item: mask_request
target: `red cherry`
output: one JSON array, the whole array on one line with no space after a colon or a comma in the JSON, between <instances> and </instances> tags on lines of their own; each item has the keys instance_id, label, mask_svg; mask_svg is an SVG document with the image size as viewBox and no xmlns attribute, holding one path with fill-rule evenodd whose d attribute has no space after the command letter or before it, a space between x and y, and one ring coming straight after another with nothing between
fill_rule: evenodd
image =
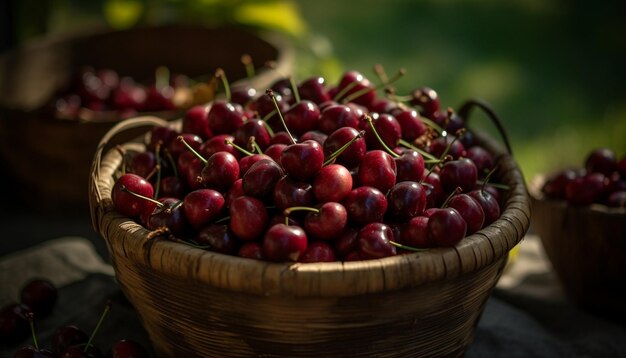
<instances>
[{"instance_id":1,"label":"red cherry","mask_svg":"<svg viewBox=\"0 0 626 358\"><path fill-rule=\"evenodd\" d=\"M209 247L208 250L225 254L233 254L236 249L236 240L228 225L209 224L211 225L204 226L195 237L195 241L200 245Z\"/></svg>"},{"instance_id":2,"label":"red cherry","mask_svg":"<svg viewBox=\"0 0 626 358\"><path fill-rule=\"evenodd\" d=\"M284 120L287 127L295 136L299 136L309 131L318 129L320 117L320 111L316 104L307 100L302 100L291 107L284 113Z\"/></svg>"},{"instance_id":3,"label":"red cherry","mask_svg":"<svg viewBox=\"0 0 626 358\"><path fill-rule=\"evenodd\" d=\"M264 260L265 259L262 252L262 245L257 242L246 242L239 248L238 252L238 256L245 258L260 260Z\"/></svg>"},{"instance_id":4,"label":"red cherry","mask_svg":"<svg viewBox=\"0 0 626 358\"><path fill-rule=\"evenodd\" d=\"M331 164L324 167L320 170L315 178L312 186L314 195L318 202L341 202L348 194L352 190L353 184L353 180L349 171L343 166L336 164Z\"/></svg>"},{"instance_id":5,"label":"red cherry","mask_svg":"<svg viewBox=\"0 0 626 358\"><path fill-rule=\"evenodd\" d=\"M262 247L264 257L269 260L277 262L290 261L298 261L301 255L306 251L308 242L306 234L303 229L297 226L288 226L284 224L276 224L268 229L264 237Z\"/></svg>"},{"instance_id":6,"label":"red cherry","mask_svg":"<svg viewBox=\"0 0 626 358\"><path fill-rule=\"evenodd\" d=\"M52 339L52 347L53 351L59 354L63 352L70 347L87 343L89 336L83 331L77 327L73 325L59 327L54 333Z\"/></svg>"},{"instance_id":7,"label":"red cherry","mask_svg":"<svg viewBox=\"0 0 626 358\"><path fill-rule=\"evenodd\" d=\"M309 183L296 181L287 176L279 179L274 188L273 201L276 207L281 210L296 206L308 206L312 205L314 198L312 186Z\"/></svg>"},{"instance_id":8,"label":"red cherry","mask_svg":"<svg viewBox=\"0 0 626 358\"><path fill-rule=\"evenodd\" d=\"M304 227L307 233L313 238L321 240L332 240L343 232L347 223L347 212L344 206L335 202L328 202L323 204L318 208L319 212L311 212L307 213L304 223Z\"/></svg>"},{"instance_id":9,"label":"red cherry","mask_svg":"<svg viewBox=\"0 0 626 358\"><path fill-rule=\"evenodd\" d=\"M413 150L406 150L398 157L394 158L396 164L397 170L397 175L396 182L407 181L414 181L419 182L422 178L424 173L425 165L422 155L417 152Z\"/></svg>"},{"instance_id":10,"label":"red cherry","mask_svg":"<svg viewBox=\"0 0 626 358\"><path fill-rule=\"evenodd\" d=\"M26 338L29 332L29 326L28 315L31 311L30 307L23 304L14 303L4 306L0 312L0 344L14 345Z\"/></svg>"},{"instance_id":11,"label":"red cherry","mask_svg":"<svg viewBox=\"0 0 626 358\"><path fill-rule=\"evenodd\" d=\"M219 134L232 133L240 126L244 123L244 113L240 108L230 103L222 101L215 101L211 107L208 114L208 122L210 130L214 134Z\"/></svg>"},{"instance_id":12,"label":"red cherry","mask_svg":"<svg viewBox=\"0 0 626 358\"><path fill-rule=\"evenodd\" d=\"M320 104L331 100L331 98L327 91L325 87L325 78L317 76L319 77L313 77L305 80L299 84L298 89L301 99L305 100L309 100L319 105Z\"/></svg>"},{"instance_id":13,"label":"red cherry","mask_svg":"<svg viewBox=\"0 0 626 358\"><path fill-rule=\"evenodd\" d=\"M262 149L260 150L265 150L270 144L271 138L269 133L263 121L258 119L254 119L246 122L242 125L234 132L235 144L247 149L251 137L254 137L256 144Z\"/></svg>"},{"instance_id":14,"label":"red cherry","mask_svg":"<svg viewBox=\"0 0 626 358\"><path fill-rule=\"evenodd\" d=\"M332 262L336 260L334 252L332 248L328 243L320 241L314 241L308 245L306 251L300 256L299 262L309 263L316 262Z\"/></svg>"},{"instance_id":15,"label":"red cherry","mask_svg":"<svg viewBox=\"0 0 626 358\"><path fill-rule=\"evenodd\" d=\"M163 228L167 228L173 235L178 236L184 235L187 230L187 220L186 220L183 208L183 202L176 198L160 198L158 201L163 204L161 206L157 206L152 213L148 215L146 222L147 228L151 230L155 230Z\"/></svg>"},{"instance_id":16,"label":"red cherry","mask_svg":"<svg viewBox=\"0 0 626 358\"><path fill-rule=\"evenodd\" d=\"M477 181L478 175L477 169L475 165L471 160L464 158L447 162L442 166L439 174L443 188L448 193L453 192L458 186L465 192L470 192L475 186Z\"/></svg>"},{"instance_id":17,"label":"red cherry","mask_svg":"<svg viewBox=\"0 0 626 358\"><path fill-rule=\"evenodd\" d=\"M499 218L501 213L499 205L497 199L491 194L487 190L478 189L470 192L467 194L470 196L482 207L485 217L484 222L484 227L490 224Z\"/></svg>"},{"instance_id":18,"label":"red cherry","mask_svg":"<svg viewBox=\"0 0 626 358\"><path fill-rule=\"evenodd\" d=\"M209 188L215 189L219 191L225 191L239 178L240 170L238 161L233 155L227 152L218 152L210 156L201 172L201 178L203 185Z\"/></svg>"},{"instance_id":19,"label":"red cherry","mask_svg":"<svg viewBox=\"0 0 626 358\"><path fill-rule=\"evenodd\" d=\"M201 145L198 151L204 158L208 158L212 155L218 152L227 152L233 155L237 158L241 157L241 153L235 147L227 143L232 143L236 140L232 135L228 134L220 134L212 137Z\"/></svg>"},{"instance_id":20,"label":"red cherry","mask_svg":"<svg viewBox=\"0 0 626 358\"><path fill-rule=\"evenodd\" d=\"M155 204L129 193L129 191L147 197L152 198L154 194L152 185L143 178L135 174L129 174L131 173L123 175L117 180L112 189L111 195L113 203L117 211L126 216L138 216L144 213L150 212L154 209Z\"/></svg>"},{"instance_id":21,"label":"red cherry","mask_svg":"<svg viewBox=\"0 0 626 358\"><path fill-rule=\"evenodd\" d=\"M600 173L606 176L610 176L617 168L617 162L615 154L613 151L607 148L600 148L591 152L586 159L585 163L585 167L588 173Z\"/></svg>"},{"instance_id":22,"label":"red cherry","mask_svg":"<svg viewBox=\"0 0 626 358\"><path fill-rule=\"evenodd\" d=\"M432 247L434 244L430 236L430 232L428 229L428 225L429 217L423 216L417 216L412 218L407 222L401 226L400 231L399 242L404 245L416 248L425 248Z\"/></svg>"},{"instance_id":23,"label":"red cherry","mask_svg":"<svg viewBox=\"0 0 626 358\"><path fill-rule=\"evenodd\" d=\"M262 199L268 198L272 196L274 192L274 188L276 184L284 175L284 170L275 161L268 159L262 159L251 166L243 177L242 187L245 194L251 196Z\"/></svg>"},{"instance_id":24,"label":"red cherry","mask_svg":"<svg viewBox=\"0 0 626 358\"><path fill-rule=\"evenodd\" d=\"M21 289L20 298L20 302L31 308L34 314L38 317L45 317L51 313L57 301L58 294L57 289L52 282L44 279L35 279L30 281Z\"/></svg>"},{"instance_id":25,"label":"red cherry","mask_svg":"<svg viewBox=\"0 0 626 358\"><path fill-rule=\"evenodd\" d=\"M189 193L184 197L183 204L184 214L188 221L194 229L198 230L212 222L217 217L222 213L225 203L224 197L217 191L209 189L199 189Z\"/></svg>"},{"instance_id":26,"label":"red cherry","mask_svg":"<svg viewBox=\"0 0 626 358\"><path fill-rule=\"evenodd\" d=\"M490 172L494 168L495 164L493 156L487 150L482 147L478 146L473 146L466 151L466 158L470 159L476 166L479 174L484 174Z\"/></svg>"},{"instance_id":27,"label":"red cherry","mask_svg":"<svg viewBox=\"0 0 626 358\"><path fill-rule=\"evenodd\" d=\"M426 190L420 183L408 181L404 181L397 184L391 189L388 195L389 211L391 214L403 220L411 218L421 214L426 209Z\"/></svg>"},{"instance_id":28,"label":"red cherry","mask_svg":"<svg viewBox=\"0 0 626 358\"><path fill-rule=\"evenodd\" d=\"M182 132L187 133L191 133L196 135L205 140L210 139L213 135L209 127L208 119L209 107L205 105L197 105L187 110L182 120Z\"/></svg>"},{"instance_id":29,"label":"red cherry","mask_svg":"<svg viewBox=\"0 0 626 358\"><path fill-rule=\"evenodd\" d=\"M393 158L386 152L379 150L373 150L367 152L360 162L358 173L358 179L362 186L369 186L374 187L385 193L395 185L396 181L396 164Z\"/></svg>"},{"instance_id":30,"label":"red cherry","mask_svg":"<svg viewBox=\"0 0 626 358\"><path fill-rule=\"evenodd\" d=\"M372 117L372 122L376 131L387 147L391 148L395 148L398 144L402 136L401 128L397 120L392 115L386 114L380 114L380 115ZM362 129L365 130L365 138L368 149L385 149L378 138L374 133L370 125L366 122L362 122Z\"/></svg>"},{"instance_id":31,"label":"red cherry","mask_svg":"<svg viewBox=\"0 0 626 358\"><path fill-rule=\"evenodd\" d=\"M402 135L402 139L407 141L412 142L426 133L427 129L425 125L422 121L417 111L413 110L403 110L396 113L395 117L397 121L400 126Z\"/></svg>"},{"instance_id":32,"label":"red cherry","mask_svg":"<svg viewBox=\"0 0 626 358\"><path fill-rule=\"evenodd\" d=\"M393 232L389 226L382 223L369 223L359 230L358 237L358 244L359 252L363 259L376 259L396 255L396 248L389 242L394 240Z\"/></svg>"},{"instance_id":33,"label":"red cherry","mask_svg":"<svg viewBox=\"0 0 626 358\"><path fill-rule=\"evenodd\" d=\"M276 143L278 144L273 144L268 147L263 153L273 159L276 163L279 163L282 152L287 146L288 145L284 144Z\"/></svg>"},{"instance_id":34,"label":"red cherry","mask_svg":"<svg viewBox=\"0 0 626 358\"><path fill-rule=\"evenodd\" d=\"M347 211L349 220L358 225L364 225L373 222L382 222L388 204L385 195L379 190L373 187L362 186L352 190L343 201L343 204Z\"/></svg>"},{"instance_id":35,"label":"red cherry","mask_svg":"<svg viewBox=\"0 0 626 358\"><path fill-rule=\"evenodd\" d=\"M590 205L595 202L600 202L606 192L608 184L608 178L603 174L597 172L586 175L583 177L579 177L569 182L565 189L566 199L570 204L579 205Z\"/></svg>"},{"instance_id":36,"label":"red cherry","mask_svg":"<svg viewBox=\"0 0 626 358\"><path fill-rule=\"evenodd\" d=\"M359 135L359 131L351 127L341 127L330 134L324 143L323 147L325 156L326 159L332 154L336 152L346 144ZM347 147L336 159L336 163L344 165L348 168L353 168L358 166L366 152L366 144L364 138L360 137Z\"/></svg>"},{"instance_id":37,"label":"red cherry","mask_svg":"<svg viewBox=\"0 0 626 358\"><path fill-rule=\"evenodd\" d=\"M265 230L265 228L268 222L268 215L267 210L262 202L254 197L246 196L241 196L232 201L229 209L231 230L240 240L249 241L259 238Z\"/></svg>"},{"instance_id":38,"label":"red cherry","mask_svg":"<svg viewBox=\"0 0 626 358\"><path fill-rule=\"evenodd\" d=\"M432 89L428 87L423 87L413 91L412 96L411 105L415 106L419 106L421 109L421 114L428 118L433 119L435 115L440 109L440 101L437 93Z\"/></svg>"},{"instance_id":39,"label":"red cherry","mask_svg":"<svg viewBox=\"0 0 626 358\"><path fill-rule=\"evenodd\" d=\"M470 196L466 194L459 194L452 196L448 203L448 207L456 209L467 224L467 234L472 234L482 228L485 220L485 215L481 205Z\"/></svg>"},{"instance_id":40,"label":"red cherry","mask_svg":"<svg viewBox=\"0 0 626 358\"><path fill-rule=\"evenodd\" d=\"M306 181L315 176L322 167L324 162L324 156L322 148L320 144L314 141L306 141L304 142L290 145L285 148L281 155L280 162L286 173L297 180Z\"/></svg>"},{"instance_id":41,"label":"red cherry","mask_svg":"<svg viewBox=\"0 0 626 358\"><path fill-rule=\"evenodd\" d=\"M467 228L467 224L457 210L452 208L447 208L443 209L435 209L428 219L428 228L432 241L436 246L449 247L456 245L458 242L466 236Z\"/></svg>"},{"instance_id":42,"label":"red cherry","mask_svg":"<svg viewBox=\"0 0 626 358\"><path fill-rule=\"evenodd\" d=\"M323 147L326 140L328 136L324 133L317 130L313 130L311 131L306 132L298 139L302 142L306 141L307 140L312 140L317 142Z\"/></svg>"},{"instance_id":43,"label":"red cherry","mask_svg":"<svg viewBox=\"0 0 626 358\"><path fill-rule=\"evenodd\" d=\"M344 105L331 105L322 110L320 115L319 126L320 131L329 135L340 128L345 127L349 127L357 129L359 128L360 117L357 115L351 107Z\"/></svg>"}]
</instances>

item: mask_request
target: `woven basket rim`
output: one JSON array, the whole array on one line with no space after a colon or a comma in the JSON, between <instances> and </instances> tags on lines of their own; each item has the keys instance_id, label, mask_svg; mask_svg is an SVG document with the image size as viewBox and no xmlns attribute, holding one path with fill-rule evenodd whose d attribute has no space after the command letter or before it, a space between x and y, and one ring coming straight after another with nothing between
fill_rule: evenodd
<instances>
[{"instance_id":1,"label":"woven basket rim","mask_svg":"<svg viewBox=\"0 0 626 358\"><path fill-rule=\"evenodd\" d=\"M565 199L554 199L546 197L542 190L542 188L548 177L543 174L537 174L532 179L528 187L529 192L532 202L541 202L561 210L577 210L581 212L587 212L591 214L611 216L626 216L626 208L612 207L603 204L595 203L585 206L570 205Z\"/></svg>"},{"instance_id":2,"label":"woven basket rim","mask_svg":"<svg viewBox=\"0 0 626 358\"><path fill-rule=\"evenodd\" d=\"M135 257L138 264L148 266L158 272L204 283L224 289L264 295L329 296L357 295L403 289L460 276L465 273L476 271L507 255L510 250L521 241L530 224L530 202L524 178L514 159L506 153L500 144L477 132L477 139L496 156L500 180L511 187L509 196L500 217L492 224L465 238L453 248L437 248L379 259L347 262L311 263L274 263L221 254L162 239L145 240L149 231L127 217L115 212L109 195L98 198L90 191L90 202L95 229L103 235L113 259L117 253ZM111 163L119 153L110 150L102 161L103 176L110 175L115 168ZM110 193L112 181L92 180L92 186L102 193ZM356 287L341 287L344 283L353 281L355 275L363 278L363 285ZM249 277L250 282L232 279L241 276ZM178 261L173 267L165 262Z\"/></svg>"}]
</instances>

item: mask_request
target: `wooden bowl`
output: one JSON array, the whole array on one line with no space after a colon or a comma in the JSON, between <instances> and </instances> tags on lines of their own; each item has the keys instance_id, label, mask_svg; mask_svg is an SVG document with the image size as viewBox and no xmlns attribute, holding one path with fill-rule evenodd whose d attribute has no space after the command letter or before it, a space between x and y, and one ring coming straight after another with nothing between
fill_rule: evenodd
<instances>
[{"instance_id":1,"label":"wooden bowl","mask_svg":"<svg viewBox=\"0 0 626 358\"><path fill-rule=\"evenodd\" d=\"M568 297L583 308L602 315L622 321L626 320L626 254L626 208L611 208L598 204L587 206L573 206L562 200L547 199L541 191L546 179L541 175L532 180L530 189L533 212L533 229L540 236L547 255L565 290Z\"/></svg>"},{"instance_id":2,"label":"wooden bowl","mask_svg":"<svg viewBox=\"0 0 626 358\"><path fill-rule=\"evenodd\" d=\"M121 122L104 137L94 158L90 188L90 204L94 227L106 241L119 284L138 312L157 353L162 356L207 357L324 357L328 356L357 357L371 356L396 357L461 356L472 341L477 323L490 293L505 267L509 251L521 240L529 226L530 205L523 177L513 158L494 142L486 138L479 139L496 155L498 165L497 180L511 187L501 217L489 226L466 238L453 248L441 248L369 261L318 263L273 263L219 254L159 238L150 238L150 231L114 210L110 195L114 183L113 174L119 168L121 157L116 150L105 151L106 144L119 133L136 128L164 124L159 119L144 117ZM126 143L129 148L143 150L142 144Z\"/></svg>"},{"instance_id":3,"label":"wooden bowl","mask_svg":"<svg viewBox=\"0 0 626 358\"><path fill-rule=\"evenodd\" d=\"M272 35L259 36L236 28L208 28L196 26L161 26L136 28L122 31L107 31L67 38L45 38L0 57L0 156L3 176L7 175L17 183L7 194L20 201L20 206L47 212L58 212L60 208L84 212L88 207L86 193L90 166L96 146L105 133L121 120L117 115L104 115L95 120L62 120L40 110L60 89L67 85L78 69L87 65L97 68L110 68L122 75L132 76L137 79L151 78L157 66L166 66L174 73L182 73L192 78L213 73L218 67L222 67L231 81L246 78L246 72L239 59L243 53L250 54L258 68L268 61L275 61L277 70L259 71L257 76L249 81L255 88L264 89L285 73L290 73L293 52L286 42ZM159 117L181 118L181 111L160 112ZM136 137L139 133L131 133L123 141Z\"/></svg>"}]
</instances>

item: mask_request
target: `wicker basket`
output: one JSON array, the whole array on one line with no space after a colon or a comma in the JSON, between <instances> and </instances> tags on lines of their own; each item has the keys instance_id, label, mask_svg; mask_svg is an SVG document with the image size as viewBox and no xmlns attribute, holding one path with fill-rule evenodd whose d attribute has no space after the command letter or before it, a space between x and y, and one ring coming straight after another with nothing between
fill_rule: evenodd
<instances>
[{"instance_id":1,"label":"wicker basket","mask_svg":"<svg viewBox=\"0 0 626 358\"><path fill-rule=\"evenodd\" d=\"M220 67L224 68L230 80L244 79L247 74L239 59L244 52L250 54L259 68L267 61L275 61L277 70L262 71L250 81L257 88L264 89L283 74L290 72L293 61L293 52L287 43L273 35L260 37L245 31L232 28L213 29L194 26L160 26L91 34L73 38L46 38L0 57L0 144L1 174L10 176L18 185L5 194L20 201L22 207L35 203L29 208L47 213L56 212L61 207L83 213L88 207L85 192L91 161L98 142L121 118L112 114L90 121L62 120L40 110L59 88L63 88L80 67L88 65L98 68L110 68L123 75L130 75L137 79L151 78L158 66L165 65L174 73L182 73L192 77L208 74ZM159 117L180 118L181 111L160 112ZM123 141L136 137L140 133L130 133Z\"/></svg>"},{"instance_id":2,"label":"wicker basket","mask_svg":"<svg viewBox=\"0 0 626 358\"><path fill-rule=\"evenodd\" d=\"M109 195L114 182L111 174L119 167L121 158L117 151L103 151L109 140L117 134L136 127L162 124L158 119L144 117L122 122L104 137L94 158L90 188L90 202L94 227L106 240L120 286L137 310L159 356L201 357L323 357L330 356L353 357L396 357L461 356L473 339L474 331L487 299L503 270L509 250L519 243L529 226L530 205L523 177L516 163L500 146L485 138L482 142L497 155L499 181L512 186L501 218L489 226L464 239L454 248L438 249L368 261L304 264L272 263L218 254L162 239L147 239L149 231L115 211ZM129 144L132 148L141 149L139 144Z\"/></svg>"},{"instance_id":3,"label":"wicker basket","mask_svg":"<svg viewBox=\"0 0 626 358\"><path fill-rule=\"evenodd\" d=\"M551 200L544 197L541 190L545 181L545 177L536 177L531 184L531 200L534 214L532 227L541 238L543 245L555 271L563 284L566 294L571 300L587 310L618 320L626 321L626 259L626 208L611 208L598 204L582 207L568 205L564 200Z\"/></svg>"}]
</instances>

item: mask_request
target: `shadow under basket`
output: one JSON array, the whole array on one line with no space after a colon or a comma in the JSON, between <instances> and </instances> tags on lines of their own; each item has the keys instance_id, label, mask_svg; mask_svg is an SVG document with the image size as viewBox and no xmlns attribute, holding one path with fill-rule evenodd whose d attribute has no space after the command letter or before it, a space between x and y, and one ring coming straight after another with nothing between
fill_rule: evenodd
<instances>
[{"instance_id":1,"label":"shadow under basket","mask_svg":"<svg viewBox=\"0 0 626 358\"><path fill-rule=\"evenodd\" d=\"M108 130L122 119L111 111L93 120L74 120L60 119L43 109L59 90L67 85L80 68L88 66L98 69L113 69L123 76L131 76L139 81L154 77L155 68L166 65L172 73L179 73L194 78L208 78L218 68L224 68L230 82L246 78L246 72L241 60L242 54L249 54L257 67L257 76L245 81L262 91L285 73L290 73L293 62L293 51L286 41L274 34L258 35L236 28L209 28L198 26L169 25L154 27L141 27L119 31L107 31L73 37L44 38L0 57L0 174L14 183L4 196L20 202L20 206L44 213L56 213L68 211L85 212L89 206L86 196L90 165L98 143ZM177 119L183 115L183 110L157 113L160 118ZM137 137L138 131L116 139L122 142ZM264 70L263 65L269 61L275 62L277 70Z\"/></svg>"},{"instance_id":2,"label":"shadow under basket","mask_svg":"<svg viewBox=\"0 0 626 358\"><path fill-rule=\"evenodd\" d=\"M473 340L475 329L489 295L505 267L509 251L518 244L528 229L530 217L530 205L523 177L515 161L497 143L482 137L482 143L497 156L497 181L510 186L503 212L498 220L450 248L441 248L367 261L321 263L274 263L218 254L160 238L148 239L150 231L114 210L110 195L114 181L113 174L119 168L121 157L117 151L97 152L94 159L90 187L90 203L94 227L106 241L119 284L138 312L159 356L202 357L323 357L330 356L353 357L400 357L461 356ZM122 122L101 141L101 149L115 134L131 128L164 124L156 118L144 117ZM143 150L140 144L128 144L129 148Z\"/></svg>"},{"instance_id":3,"label":"shadow under basket","mask_svg":"<svg viewBox=\"0 0 626 358\"><path fill-rule=\"evenodd\" d=\"M566 201L545 198L541 190L545 181L545 177L535 177L530 187L532 208L534 213L532 226L534 231L540 236L547 255L564 288L568 298L584 309L614 320L626 321L626 245L626 208L611 208L603 205L579 206L568 205Z\"/></svg>"}]
</instances>

